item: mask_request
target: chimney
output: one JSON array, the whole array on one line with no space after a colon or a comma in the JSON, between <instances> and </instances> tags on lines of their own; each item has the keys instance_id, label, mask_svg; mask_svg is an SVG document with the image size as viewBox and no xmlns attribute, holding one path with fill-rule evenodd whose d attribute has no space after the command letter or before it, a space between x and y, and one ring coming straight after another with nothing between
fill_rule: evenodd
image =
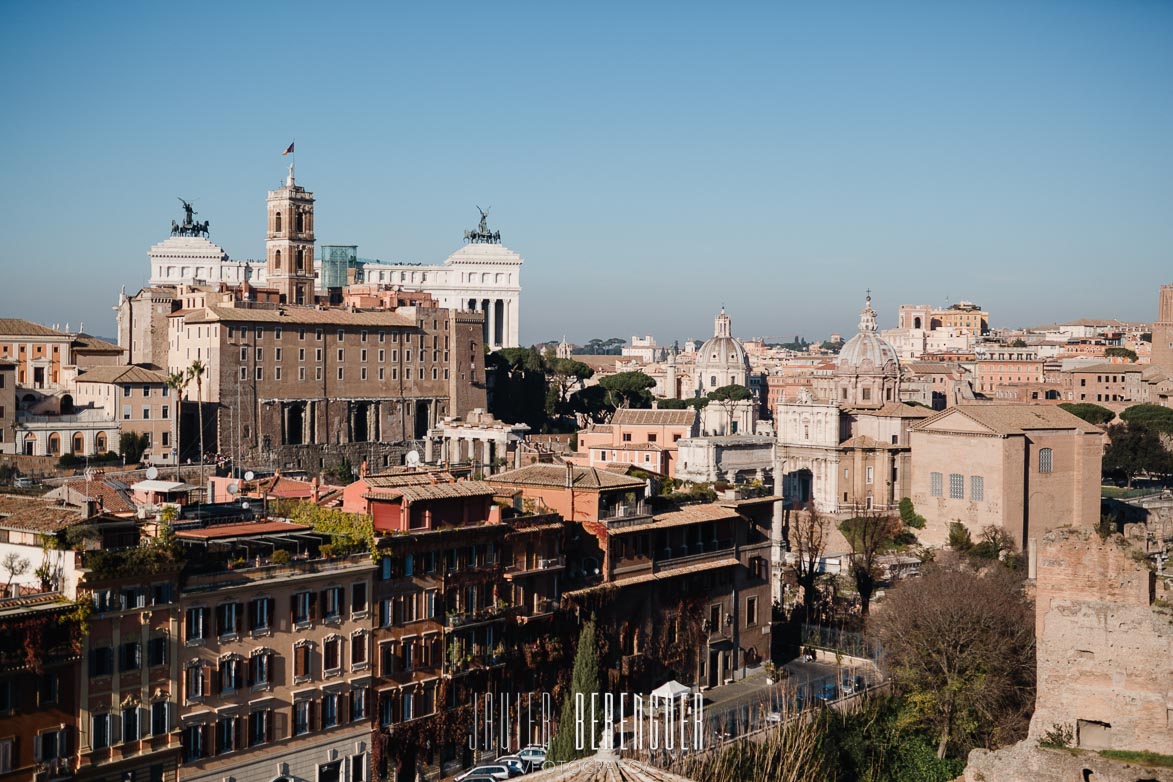
<instances>
[{"instance_id":1,"label":"chimney","mask_svg":"<svg viewBox=\"0 0 1173 782\"><path fill-rule=\"evenodd\" d=\"M570 461L565 462L566 470L566 479L565 488L569 489L573 487L574 478L573 475L573 466Z\"/></svg>"}]
</instances>

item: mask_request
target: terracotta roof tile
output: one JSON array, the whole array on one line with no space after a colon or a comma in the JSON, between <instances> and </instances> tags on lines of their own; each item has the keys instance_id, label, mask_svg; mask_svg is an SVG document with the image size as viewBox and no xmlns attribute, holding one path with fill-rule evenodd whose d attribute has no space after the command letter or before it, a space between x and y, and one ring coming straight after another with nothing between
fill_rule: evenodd
<instances>
[{"instance_id":1,"label":"terracotta roof tile","mask_svg":"<svg viewBox=\"0 0 1173 782\"><path fill-rule=\"evenodd\" d=\"M538 463L489 477L486 482L495 485L504 485L554 487L565 487L567 482L567 465ZM577 489L594 489L598 490L615 489L643 489L645 485L644 481L596 468L582 467L571 465L573 487Z\"/></svg>"},{"instance_id":2,"label":"terracotta roof tile","mask_svg":"<svg viewBox=\"0 0 1173 782\"><path fill-rule=\"evenodd\" d=\"M617 409L611 419L611 425L641 425L664 426L692 426L696 420L697 411L692 409L681 410L669 409L637 409L621 408Z\"/></svg>"},{"instance_id":3,"label":"terracotta roof tile","mask_svg":"<svg viewBox=\"0 0 1173 782\"><path fill-rule=\"evenodd\" d=\"M42 533L56 533L82 521L82 515L77 508L38 497L5 494L0 496L0 528L14 529Z\"/></svg>"},{"instance_id":4,"label":"terracotta roof tile","mask_svg":"<svg viewBox=\"0 0 1173 782\"><path fill-rule=\"evenodd\" d=\"M272 309L262 308L206 307L189 314L185 314L186 321L192 323L217 322L238 322L259 323L355 326L413 327L417 324L414 319L403 314L390 311L354 311L338 308L318 309L314 307L296 306L291 305Z\"/></svg>"},{"instance_id":5,"label":"terracotta roof tile","mask_svg":"<svg viewBox=\"0 0 1173 782\"><path fill-rule=\"evenodd\" d=\"M65 333L30 321L14 318L0 318L0 335L7 336L49 336L68 337Z\"/></svg>"},{"instance_id":6,"label":"terracotta roof tile","mask_svg":"<svg viewBox=\"0 0 1173 782\"><path fill-rule=\"evenodd\" d=\"M1056 406L1019 404L988 404L978 403L951 407L915 425L914 429L923 430L952 415L962 415L999 434L1023 434L1028 431L1043 429L1067 429L1085 433L1102 433L1102 429Z\"/></svg>"},{"instance_id":7,"label":"terracotta roof tile","mask_svg":"<svg viewBox=\"0 0 1173 782\"><path fill-rule=\"evenodd\" d=\"M165 384L168 376L162 372L135 365L107 365L90 368L76 378L76 382L116 383L123 384Z\"/></svg>"}]
</instances>

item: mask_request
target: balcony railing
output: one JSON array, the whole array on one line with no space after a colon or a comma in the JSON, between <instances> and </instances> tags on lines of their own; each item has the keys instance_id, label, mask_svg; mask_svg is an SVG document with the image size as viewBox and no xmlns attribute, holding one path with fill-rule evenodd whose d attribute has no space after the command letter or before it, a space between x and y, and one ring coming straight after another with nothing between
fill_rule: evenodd
<instances>
[{"instance_id":1,"label":"balcony railing","mask_svg":"<svg viewBox=\"0 0 1173 782\"><path fill-rule=\"evenodd\" d=\"M537 572L565 567L565 556L562 555L553 557L540 557L534 558L530 561L521 560L510 565L506 568L506 574L530 573Z\"/></svg>"},{"instance_id":2,"label":"balcony railing","mask_svg":"<svg viewBox=\"0 0 1173 782\"><path fill-rule=\"evenodd\" d=\"M472 611L460 613L448 613L445 618L445 625L454 629L493 621L503 618L509 614L517 611L517 607L508 605L498 605Z\"/></svg>"},{"instance_id":3,"label":"balcony railing","mask_svg":"<svg viewBox=\"0 0 1173 782\"><path fill-rule=\"evenodd\" d=\"M634 521L647 521L637 517L645 517L651 514L650 504L643 500L630 503L621 503L607 507L600 508L599 519L605 521L635 517Z\"/></svg>"}]
</instances>

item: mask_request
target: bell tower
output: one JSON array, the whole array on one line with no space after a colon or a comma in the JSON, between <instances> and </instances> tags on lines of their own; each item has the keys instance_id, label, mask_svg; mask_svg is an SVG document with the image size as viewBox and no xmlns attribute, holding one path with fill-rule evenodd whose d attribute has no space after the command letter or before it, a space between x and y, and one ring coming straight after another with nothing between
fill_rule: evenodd
<instances>
[{"instance_id":1,"label":"bell tower","mask_svg":"<svg viewBox=\"0 0 1173 782\"><path fill-rule=\"evenodd\" d=\"M284 304L314 305L314 195L295 183L292 164L284 186L268 193L268 225L266 246L268 286L278 290Z\"/></svg>"}]
</instances>

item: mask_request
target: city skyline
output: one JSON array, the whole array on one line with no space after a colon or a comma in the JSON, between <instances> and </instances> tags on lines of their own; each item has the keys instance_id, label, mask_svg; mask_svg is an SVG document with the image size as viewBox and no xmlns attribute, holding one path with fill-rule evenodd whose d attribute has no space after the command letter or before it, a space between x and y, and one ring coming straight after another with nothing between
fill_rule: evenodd
<instances>
[{"instance_id":1,"label":"city skyline","mask_svg":"<svg viewBox=\"0 0 1173 782\"><path fill-rule=\"evenodd\" d=\"M89 332L111 336L118 290L146 285L148 248L165 238L178 195L193 199L212 236L235 259L263 257L264 195L285 173L281 151L296 137L299 180L319 197L319 242L358 244L361 256L436 264L460 246L461 232L475 224L475 204L493 205L491 224L525 260L523 342L652 334L663 340L706 337L722 303L738 336L852 334L865 288L872 288L881 328L893 327L898 304L972 300L988 309L995 328L1089 317L1152 321L1157 307L1148 291L1168 281L1173 121L1165 91L1173 13L1168 7L1042 4L961 9L908 3L882 9L851 4L849 20L829 9L744 8L738 13L674 4L672 14L600 5L590 12L463 9L396 8L338 17L296 3L278 14L211 4L204 22L141 4L78 12L48 24L44 7L9 7L0 59L16 78L4 87L11 115L0 136L12 153L0 164L8 240L1 264L9 281L0 297L5 314L50 323L84 321ZM274 69L283 45L302 52L293 71Z\"/></svg>"}]
</instances>

